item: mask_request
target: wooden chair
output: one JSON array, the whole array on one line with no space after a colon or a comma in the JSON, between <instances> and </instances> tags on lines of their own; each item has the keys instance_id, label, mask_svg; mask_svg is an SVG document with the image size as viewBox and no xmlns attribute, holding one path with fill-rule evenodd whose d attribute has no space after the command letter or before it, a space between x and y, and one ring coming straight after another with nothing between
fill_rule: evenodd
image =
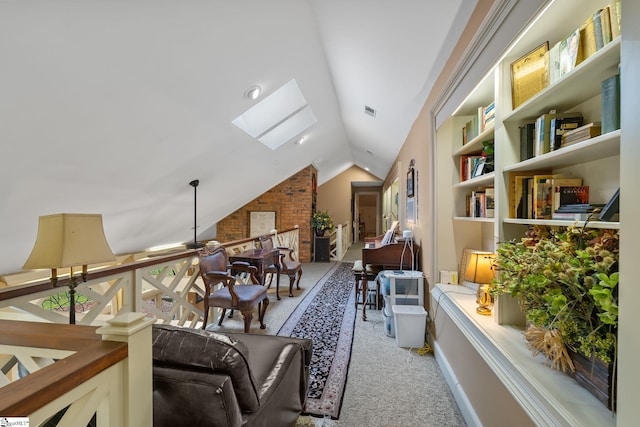
<instances>
[{"instance_id":1,"label":"wooden chair","mask_svg":"<svg viewBox=\"0 0 640 427\"><path fill-rule=\"evenodd\" d=\"M218 324L221 327L227 309L234 310L239 310L242 314L244 322L244 333L249 332L254 310L257 305L260 325L260 329L265 329L264 317L269 301L267 294L267 288L261 285L255 276L257 269L247 263L237 262L229 265L225 247L218 247L212 250L204 249L199 252L200 262L199 266L201 276L205 285L204 316L202 329L206 328L210 307L220 307L222 311ZM247 284L235 283L245 280ZM218 284L223 284L220 288L216 290Z\"/></svg>"},{"instance_id":2,"label":"wooden chair","mask_svg":"<svg viewBox=\"0 0 640 427\"><path fill-rule=\"evenodd\" d=\"M301 263L294 259L294 250L288 247L279 246L275 248L280 251L279 259L281 272L288 275L290 281L289 292L289 297L293 297L293 286L295 281L297 291L300 290L299 285L302 273ZM258 242L262 248L267 250L274 249L273 241L270 235L263 235L258 238ZM273 264L265 269L265 274L270 272L271 276L269 282L270 287L273 277L273 275L278 273L276 268Z\"/></svg>"}]
</instances>

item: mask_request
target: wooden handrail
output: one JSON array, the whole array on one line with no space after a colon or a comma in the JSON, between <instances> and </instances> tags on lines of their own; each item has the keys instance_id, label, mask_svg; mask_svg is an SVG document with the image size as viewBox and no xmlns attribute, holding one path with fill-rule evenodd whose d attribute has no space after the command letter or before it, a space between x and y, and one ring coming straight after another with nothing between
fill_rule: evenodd
<instances>
[{"instance_id":1,"label":"wooden handrail","mask_svg":"<svg viewBox=\"0 0 640 427\"><path fill-rule=\"evenodd\" d=\"M0 344L15 346L61 349L75 351L75 353L12 383L0 388L0 413L4 416L27 416L103 371L128 357L128 347L126 343L111 341L103 341L101 335L96 334L96 327L90 326L57 324L0 320L0 328L3 332L0 336Z\"/></svg>"},{"instance_id":2,"label":"wooden handrail","mask_svg":"<svg viewBox=\"0 0 640 427\"><path fill-rule=\"evenodd\" d=\"M192 257L197 255L197 250L187 250L168 255L164 255L145 260L135 261L130 263L98 269L87 273L87 280L97 279L110 276L124 272L153 266L161 262L167 262ZM0 301L14 298L54 288L49 278L29 284L9 287L0 289ZM69 277L59 277L55 287L62 288L61 291L69 284Z\"/></svg>"}]
</instances>

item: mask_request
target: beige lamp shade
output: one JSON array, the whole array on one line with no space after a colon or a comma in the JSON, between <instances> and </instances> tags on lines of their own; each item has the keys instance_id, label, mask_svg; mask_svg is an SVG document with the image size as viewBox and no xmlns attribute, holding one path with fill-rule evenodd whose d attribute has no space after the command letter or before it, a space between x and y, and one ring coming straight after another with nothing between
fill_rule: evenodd
<instances>
[{"instance_id":1,"label":"beige lamp shade","mask_svg":"<svg viewBox=\"0 0 640 427\"><path fill-rule=\"evenodd\" d=\"M88 265L116 260L106 240L103 227L101 214L73 214L65 213L44 216L40 216L36 242L29 257L23 266L24 270L48 268L52 269Z\"/></svg>"},{"instance_id":2,"label":"beige lamp shade","mask_svg":"<svg viewBox=\"0 0 640 427\"><path fill-rule=\"evenodd\" d=\"M475 283L482 284L487 284L491 283L494 277L494 271L492 267L495 258L495 254L490 252L473 252L470 257L465 273L464 280Z\"/></svg>"}]
</instances>

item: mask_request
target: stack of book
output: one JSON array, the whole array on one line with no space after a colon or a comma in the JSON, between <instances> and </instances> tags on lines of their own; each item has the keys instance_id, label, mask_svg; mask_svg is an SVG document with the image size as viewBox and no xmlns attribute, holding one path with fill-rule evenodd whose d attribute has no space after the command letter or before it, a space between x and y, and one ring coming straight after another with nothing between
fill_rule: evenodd
<instances>
[{"instance_id":1,"label":"stack of book","mask_svg":"<svg viewBox=\"0 0 640 427\"><path fill-rule=\"evenodd\" d=\"M587 203L588 204L583 204L561 205L553 214L552 219L585 221L589 219L598 219L598 214L603 205L594 205Z\"/></svg>"},{"instance_id":2,"label":"stack of book","mask_svg":"<svg viewBox=\"0 0 640 427\"><path fill-rule=\"evenodd\" d=\"M561 135L561 147L563 148L592 138L601 134L601 127L600 122L593 122L582 126L573 130L568 131Z\"/></svg>"}]
</instances>

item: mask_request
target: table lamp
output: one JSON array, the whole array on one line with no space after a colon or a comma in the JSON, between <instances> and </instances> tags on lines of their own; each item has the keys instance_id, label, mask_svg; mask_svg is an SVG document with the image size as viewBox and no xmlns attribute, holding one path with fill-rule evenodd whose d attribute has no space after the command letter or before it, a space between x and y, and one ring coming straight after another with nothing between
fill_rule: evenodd
<instances>
[{"instance_id":1,"label":"table lamp","mask_svg":"<svg viewBox=\"0 0 640 427\"><path fill-rule=\"evenodd\" d=\"M86 281L87 265L94 264L116 260L105 238L102 222L102 216L98 214L72 214L65 213L40 216L37 236L35 244L29 257L23 266L25 270L51 268L51 284L57 288L57 269L70 267L70 272L68 285L69 291L70 314L69 318L70 324L75 324L75 289L78 283L74 271L74 267L82 267L82 279Z\"/></svg>"},{"instance_id":2,"label":"table lamp","mask_svg":"<svg viewBox=\"0 0 640 427\"><path fill-rule=\"evenodd\" d=\"M491 315L491 307L493 304L493 298L490 292L491 288L491 283L494 277L493 264L495 258L495 254L491 252L484 252L476 251L471 253L470 258L465 273L464 279L469 282L478 283L477 300L478 306L476 312L482 315Z\"/></svg>"}]
</instances>

